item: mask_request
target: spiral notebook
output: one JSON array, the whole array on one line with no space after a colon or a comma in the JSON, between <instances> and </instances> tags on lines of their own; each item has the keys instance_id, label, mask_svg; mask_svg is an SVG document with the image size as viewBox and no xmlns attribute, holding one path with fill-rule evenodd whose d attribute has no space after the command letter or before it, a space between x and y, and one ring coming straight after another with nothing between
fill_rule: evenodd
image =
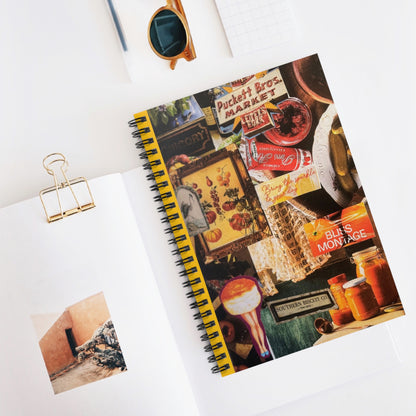
<instances>
[{"instance_id":1,"label":"spiral notebook","mask_svg":"<svg viewBox=\"0 0 416 416\"><path fill-rule=\"evenodd\" d=\"M164 221L170 225L170 242L177 245L176 253L181 276L188 276L189 295L195 297L190 307L196 309L217 364L213 369L224 376L258 366L265 366L288 355L404 315L404 311L352 156L318 56L311 56L254 74L136 114L131 122L147 170Z\"/></svg>"}]
</instances>

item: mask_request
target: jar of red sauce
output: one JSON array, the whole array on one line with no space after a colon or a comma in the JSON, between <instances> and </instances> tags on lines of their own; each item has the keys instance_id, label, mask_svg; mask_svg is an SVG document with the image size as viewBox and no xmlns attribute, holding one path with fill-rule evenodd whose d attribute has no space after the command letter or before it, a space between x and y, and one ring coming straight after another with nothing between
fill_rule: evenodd
<instances>
[{"instance_id":1,"label":"jar of red sauce","mask_svg":"<svg viewBox=\"0 0 416 416\"><path fill-rule=\"evenodd\" d=\"M350 322L354 320L351 310L345 297L343 286L347 281L347 276L343 273L332 278L328 280L330 287L331 292L339 309L333 309L329 311L333 322L337 325L342 325Z\"/></svg>"},{"instance_id":2,"label":"jar of red sauce","mask_svg":"<svg viewBox=\"0 0 416 416\"><path fill-rule=\"evenodd\" d=\"M365 277L367 281L371 286L378 303L380 307L388 305L397 301L398 297L398 292L396 287L388 264L379 249L375 246L363 250L352 254L352 258L356 266L357 277Z\"/></svg>"},{"instance_id":3,"label":"jar of red sauce","mask_svg":"<svg viewBox=\"0 0 416 416\"><path fill-rule=\"evenodd\" d=\"M358 321L365 320L377 315L379 313L380 309L371 286L366 281L366 277L357 278L347 282L342 286L345 290L345 296L354 318Z\"/></svg>"}]
</instances>

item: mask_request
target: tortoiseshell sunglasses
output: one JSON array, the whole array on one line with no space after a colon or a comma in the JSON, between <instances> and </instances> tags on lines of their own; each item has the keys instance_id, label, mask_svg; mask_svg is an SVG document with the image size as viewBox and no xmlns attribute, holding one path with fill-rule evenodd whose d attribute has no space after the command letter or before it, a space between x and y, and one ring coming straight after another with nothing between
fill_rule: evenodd
<instances>
[{"instance_id":1,"label":"tortoiseshell sunglasses","mask_svg":"<svg viewBox=\"0 0 416 416\"><path fill-rule=\"evenodd\" d=\"M180 0L167 0L167 5L158 9L153 15L150 21L148 31L148 37L150 45L153 50L159 57L170 61L170 68L174 70L178 59L183 58L190 61L196 58L195 50L193 44L184 10Z\"/></svg>"}]
</instances>

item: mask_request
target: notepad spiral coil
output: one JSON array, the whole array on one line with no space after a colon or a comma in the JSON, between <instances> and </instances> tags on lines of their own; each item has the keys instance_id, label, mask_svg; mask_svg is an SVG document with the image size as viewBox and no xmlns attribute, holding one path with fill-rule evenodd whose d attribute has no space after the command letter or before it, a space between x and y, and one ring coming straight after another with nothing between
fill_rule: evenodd
<instances>
[{"instance_id":1,"label":"notepad spiral coil","mask_svg":"<svg viewBox=\"0 0 416 416\"><path fill-rule=\"evenodd\" d=\"M172 255L178 257L176 265L181 268L179 276L188 278L183 284L183 288L190 289L186 294L186 299L194 299L189 305L190 309L199 309L193 316L194 320L201 321L197 326L197 330L205 332L200 336L202 342L207 342L204 348L205 352L211 353L208 358L208 363L217 363L210 370L214 373L229 374L234 372L230 356L223 337L202 273L176 199L174 189L172 185L155 136L153 129L146 112L135 115L134 119L127 124L134 129L132 135L136 142L136 148L141 150L139 157L143 162L143 169L152 171L145 177L152 182L150 189L158 194L154 198L155 202L160 204L156 209L161 215L161 222L168 225L164 232L172 236L167 242L177 247L172 251Z\"/></svg>"}]
</instances>

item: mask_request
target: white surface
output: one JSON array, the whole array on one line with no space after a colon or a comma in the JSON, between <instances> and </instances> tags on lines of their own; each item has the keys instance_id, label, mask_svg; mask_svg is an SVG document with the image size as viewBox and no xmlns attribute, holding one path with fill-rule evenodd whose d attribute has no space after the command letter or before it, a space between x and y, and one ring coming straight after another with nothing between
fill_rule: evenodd
<instances>
[{"instance_id":1,"label":"white surface","mask_svg":"<svg viewBox=\"0 0 416 416\"><path fill-rule=\"evenodd\" d=\"M174 407L180 414L194 415L196 411L187 376L182 365L149 262L131 210L121 175L109 175L89 182L97 204L95 208L51 224L45 221L42 206L37 198L0 210L0 228L2 232L0 239L0 268L2 275L0 282L0 313L2 317L1 330L4 335L0 358L0 414L5 416L26 415L134 415L165 415ZM127 365L127 371L105 379L54 395L38 344L38 340L31 319L31 315L55 313L102 291ZM164 400L159 399L163 390Z\"/></svg>"},{"instance_id":2,"label":"white surface","mask_svg":"<svg viewBox=\"0 0 416 416\"><path fill-rule=\"evenodd\" d=\"M138 161L127 124L133 113L219 84L317 52L321 60L380 233L407 312L407 317L394 321L393 329L404 364L390 369L303 399L267 413L283 416L307 413L312 416L325 414L352 415L399 413L405 415L415 415L416 407L413 397L415 384L416 358L413 353L416 337L411 329L415 327L416 290L412 261L415 255L413 240L413 195L415 142L413 122L416 113L415 96L415 49L416 29L413 23L416 5L412 0L376 1L292 0L292 9L302 36L262 52L236 59L232 56L213 0L183 1L198 56L194 62L179 61L175 71L170 71L168 63L154 56L148 47L146 34L148 17L163 3L153 0L138 0L133 2L140 10L137 31L142 47L140 51L142 78L135 84L130 83L104 0L58 2L50 0L3 1L0 22L0 207L38 194L38 190L51 184L51 179L42 168L41 161L46 154L57 151L64 153L70 161L70 177L84 175L90 178L137 167ZM321 363L324 372L335 364L329 360ZM372 351L351 351L351 354L372 354Z\"/></svg>"}]
</instances>

